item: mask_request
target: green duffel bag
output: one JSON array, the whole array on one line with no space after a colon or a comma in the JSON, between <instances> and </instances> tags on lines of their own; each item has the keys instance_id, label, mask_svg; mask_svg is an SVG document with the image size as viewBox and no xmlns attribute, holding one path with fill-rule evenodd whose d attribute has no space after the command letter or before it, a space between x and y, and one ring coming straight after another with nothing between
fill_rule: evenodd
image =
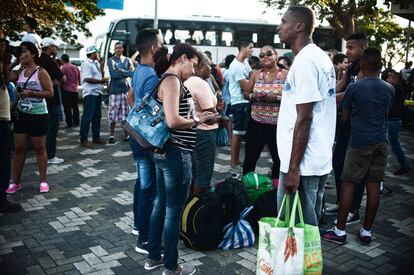
<instances>
[{"instance_id":1,"label":"green duffel bag","mask_svg":"<svg viewBox=\"0 0 414 275\"><path fill-rule=\"evenodd\" d=\"M258 174L254 172L248 172L243 178L243 182L247 192L249 200L249 205L251 205L255 203L259 196L266 192L274 189L274 185L270 177L263 175Z\"/></svg>"}]
</instances>

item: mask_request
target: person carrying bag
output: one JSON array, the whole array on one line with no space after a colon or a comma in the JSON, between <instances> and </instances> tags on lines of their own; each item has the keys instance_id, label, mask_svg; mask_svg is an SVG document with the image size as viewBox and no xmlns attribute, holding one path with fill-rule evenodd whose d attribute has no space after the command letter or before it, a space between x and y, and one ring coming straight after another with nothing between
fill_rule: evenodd
<instances>
[{"instance_id":1,"label":"person carrying bag","mask_svg":"<svg viewBox=\"0 0 414 275\"><path fill-rule=\"evenodd\" d=\"M322 274L323 264L321 245L318 226L304 224L302 209L299 198L299 194L296 191L291 211L290 209L290 195L286 194L283 199L282 206L279 210L277 218L263 217L259 222L259 243L257 255L257 267L256 274L260 275L283 274ZM283 208L285 208L285 222L280 219ZM296 225L296 210L298 214L300 222Z\"/></svg>"}]
</instances>

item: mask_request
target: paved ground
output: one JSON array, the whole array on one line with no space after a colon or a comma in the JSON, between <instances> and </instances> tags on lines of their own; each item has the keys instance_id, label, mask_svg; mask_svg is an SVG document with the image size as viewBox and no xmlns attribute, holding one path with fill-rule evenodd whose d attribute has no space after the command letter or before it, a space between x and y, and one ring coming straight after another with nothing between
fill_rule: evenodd
<instances>
[{"instance_id":1,"label":"paved ground","mask_svg":"<svg viewBox=\"0 0 414 275\"><path fill-rule=\"evenodd\" d=\"M46 194L38 194L37 170L32 153L28 155L28 162L25 166L22 180L23 190L11 196L13 200L22 203L24 210L13 215L0 215L0 274L147 274L143 268L145 257L134 251L135 237L131 234L132 214L132 191L136 173L129 146L126 142L119 141L114 145L96 146L90 151L78 146L78 128L66 129L62 123L58 141L58 156L65 158L65 163L58 165L49 165L48 170L51 192ZM359 228L360 224L349 227L349 243L343 246L323 242L324 274L413 274L414 262L414 175L396 177L391 172L397 168L394 159L390 158L385 184L392 192L383 196L374 228L374 240L370 246L361 247L353 236ZM225 251L198 252L186 248L180 243L180 261L198 265L199 274L254 274L256 255L256 248ZM215 180L224 178L229 167L230 147L225 147L218 150L215 172ZM402 143L412 163L414 159L414 129L402 131ZM267 174L271 165L269 154L265 152L260 160L258 171ZM333 189L327 189L327 201L333 202L335 190L332 183ZM327 218L327 226L332 223L333 218ZM103 137L107 137L109 133L102 133ZM160 274L159 270L149 274ZM103 131L107 131L107 127L103 127ZM327 180L333 182L332 177Z\"/></svg>"}]
</instances>

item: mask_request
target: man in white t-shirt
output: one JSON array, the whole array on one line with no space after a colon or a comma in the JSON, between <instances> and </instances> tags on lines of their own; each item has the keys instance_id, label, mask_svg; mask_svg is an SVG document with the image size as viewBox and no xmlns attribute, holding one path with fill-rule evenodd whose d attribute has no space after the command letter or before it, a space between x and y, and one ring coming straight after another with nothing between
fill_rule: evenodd
<instances>
[{"instance_id":1,"label":"man in white t-shirt","mask_svg":"<svg viewBox=\"0 0 414 275\"><path fill-rule=\"evenodd\" d=\"M40 51L41 48L41 44L42 38L38 35L36 31L38 27L38 23L37 23L36 19L30 17L26 17L25 20L25 26L24 24L25 29L27 32L22 38L22 42L30 42L34 44Z\"/></svg>"},{"instance_id":2,"label":"man in white t-shirt","mask_svg":"<svg viewBox=\"0 0 414 275\"><path fill-rule=\"evenodd\" d=\"M253 43L249 41L245 41L241 40L238 45L239 53L230 65L229 70L229 86L230 100L233 126L233 132L231 144L231 167L233 172L237 173L241 173L240 161L239 157L241 138L246 134L247 122L247 110L250 102L244 98L244 92L249 92L248 83L251 69L247 59L253 55Z\"/></svg>"},{"instance_id":3,"label":"man in white t-shirt","mask_svg":"<svg viewBox=\"0 0 414 275\"><path fill-rule=\"evenodd\" d=\"M322 200L326 178L332 169L332 150L336 124L335 71L331 61L324 51L312 43L311 37L314 30L315 18L313 11L307 7L289 7L283 18L278 30L281 42L289 44L296 55L285 82L278 122L277 141L279 155L281 162L280 187L278 191L278 203L279 209L285 193L293 193L299 190L305 223L317 226L322 207Z\"/></svg>"}]
</instances>

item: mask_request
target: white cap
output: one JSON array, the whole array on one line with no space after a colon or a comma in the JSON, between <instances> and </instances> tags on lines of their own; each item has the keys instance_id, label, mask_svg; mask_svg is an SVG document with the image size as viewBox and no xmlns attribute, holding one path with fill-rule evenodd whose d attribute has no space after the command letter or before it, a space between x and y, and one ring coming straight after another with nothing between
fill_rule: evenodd
<instances>
[{"instance_id":1,"label":"white cap","mask_svg":"<svg viewBox=\"0 0 414 275\"><path fill-rule=\"evenodd\" d=\"M100 53L100 51L94 46L90 46L86 48L86 54L87 54L96 53L94 52Z\"/></svg>"},{"instance_id":2,"label":"white cap","mask_svg":"<svg viewBox=\"0 0 414 275\"><path fill-rule=\"evenodd\" d=\"M50 37L48 37L44 38L41 42L42 49L43 48L48 47L53 45L57 47L58 47L58 45L54 39Z\"/></svg>"}]
</instances>

